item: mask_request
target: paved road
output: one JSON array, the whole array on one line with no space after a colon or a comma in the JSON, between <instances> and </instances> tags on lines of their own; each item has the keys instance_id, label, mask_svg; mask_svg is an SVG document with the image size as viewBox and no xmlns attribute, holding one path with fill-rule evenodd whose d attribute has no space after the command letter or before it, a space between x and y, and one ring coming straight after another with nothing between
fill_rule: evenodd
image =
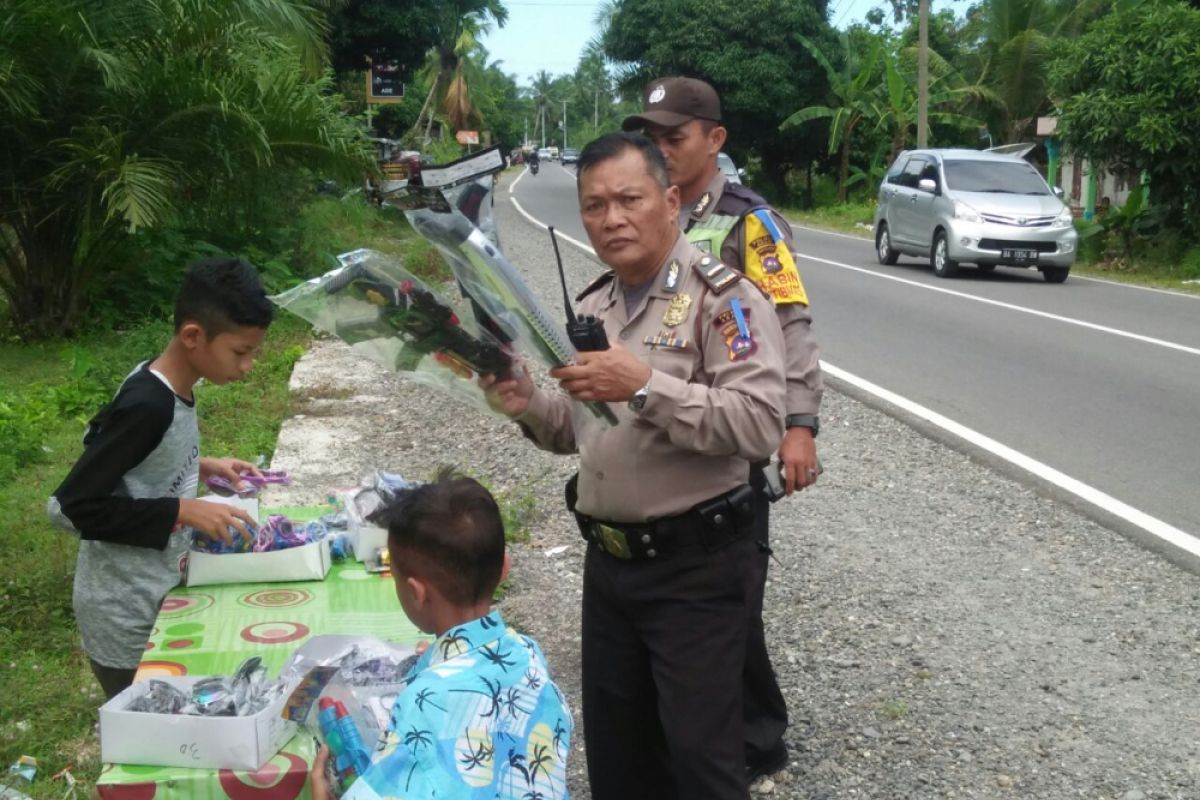
<instances>
[{"instance_id":1,"label":"paved road","mask_svg":"<svg viewBox=\"0 0 1200 800\"><path fill-rule=\"evenodd\" d=\"M1076 277L1059 286L1044 283L1039 273L1000 269L988 275L965 269L960 279L936 279L925 264L905 257L894 268L878 265L870 241L811 229L797 229L797 247L804 257L800 265L813 306L817 333L829 372L861 386L863 380L918 406L916 416L928 416L924 408L968 429L961 443L982 453L989 449L1021 464L1008 468L1066 489L1073 500L1110 513L1102 518L1151 542L1164 535L1200 556L1200 460L1200 297L1134 288ZM548 162L537 176L525 174L499 201L515 199L530 216L586 243L578 213L573 172ZM900 479L907 466L896 464Z\"/></svg>"}]
</instances>

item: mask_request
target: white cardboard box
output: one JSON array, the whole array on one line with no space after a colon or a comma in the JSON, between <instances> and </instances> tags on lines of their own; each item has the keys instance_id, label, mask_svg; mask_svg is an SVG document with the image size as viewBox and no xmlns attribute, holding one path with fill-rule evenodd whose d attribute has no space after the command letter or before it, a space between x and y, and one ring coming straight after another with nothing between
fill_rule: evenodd
<instances>
[{"instance_id":1,"label":"white cardboard box","mask_svg":"<svg viewBox=\"0 0 1200 800\"><path fill-rule=\"evenodd\" d=\"M372 525L359 517L354 501L354 498L360 490L356 489L342 494L342 501L346 509L347 521L347 531L356 560L361 563L366 561L376 553L378 549L387 547L388 534L387 529Z\"/></svg>"},{"instance_id":2,"label":"white cardboard box","mask_svg":"<svg viewBox=\"0 0 1200 800\"><path fill-rule=\"evenodd\" d=\"M323 580L329 572L331 565L330 543L328 537L318 542L283 550L257 553L211 554L192 550L188 555L186 582L188 587L216 584L247 583Z\"/></svg>"},{"instance_id":3,"label":"white cardboard box","mask_svg":"<svg viewBox=\"0 0 1200 800\"><path fill-rule=\"evenodd\" d=\"M358 525L352 525L351 541L356 560L360 562L365 562L381 548L388 547L388 533L387 529L374 526L365 523Z\"/></svg>"},{"instance_id":4,"label":"white cardboard box","mask_svg":"<svg viewBox=\"0 0 1200 800\"><path fill-rule=\"evenodd\" d=\"M211 717L141 713L126 710L133 700L147 692L148 682L136 683L102 706L99 713L102 762L112 763L203 768L256 770L269 760L297 733L298 725L281 717L289 693L285 692L265 709L250 717ZM203 675L158 678L187 692Z\"/></svg>"}]
</instances>

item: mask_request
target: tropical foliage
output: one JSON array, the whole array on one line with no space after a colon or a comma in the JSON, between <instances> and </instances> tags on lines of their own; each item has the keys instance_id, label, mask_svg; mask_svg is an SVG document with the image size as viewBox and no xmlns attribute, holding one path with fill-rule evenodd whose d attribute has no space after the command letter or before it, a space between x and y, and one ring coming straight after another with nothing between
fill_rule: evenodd
<instances>
[{"instance_id":1,"label":"tropical foliage","mask_svg":"<svg viewBox=\"0 0 1200 800\"><path fill-rule=\"evenodd\" d=\"M0 282L14 326L27 336L70 332L79 322L82 293L113 269L113 259L127 233L161 225L187 213L189 205L256 192L262 177L301 165L325 176L355 178L371 166L363 132L342 114L322 65L326 59L323 8L300 0L162 0L152 3L111 0L12 0L0 22L0 125L6 132L6 146L0 156L0 258Z\"/></svg>"},{"instance_id":2,"label":"tropical foliage","mask_svg":"<svg viewBox=\"0 0 1200 800\"><path fill-rule=\"evenodd\" d=\"M1134 10L1118 10L1097 21L1085 35L1063 44L1051 70L1051 84L1060 100L1060 133L1074 152L1132 172L1148 174L1150 207L1159 210L1166 225L1188 228L1194 237L1200 238L1200 9L1174 0L1147 0Z\"/></svg>"}]
</instances>

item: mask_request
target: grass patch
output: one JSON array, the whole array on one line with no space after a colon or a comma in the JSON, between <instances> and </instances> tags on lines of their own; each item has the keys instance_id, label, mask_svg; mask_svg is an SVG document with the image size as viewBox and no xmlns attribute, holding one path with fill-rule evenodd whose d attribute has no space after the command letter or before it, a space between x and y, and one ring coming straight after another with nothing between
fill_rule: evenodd
<instances>
[{"instance_id":1,"label":"grass patch","mask_svg":"<svg viewBox=\"0 0 1200 800\"><path fill-rule=\"evenodd\" d=\"M38 779L25 790L37 800L63 797L65 785L48 777L70 765L81 797L89 795L100 770L98 741L92 730L102 697L79 646L71 600L77 540L49 526L44 505L79 455L85 424L136 364L159 353L171 337L170 323L146 320L111 332L94 332L85 340L24 343L0 340L0 550L5 556L0 562L0 769L26 754L39 759ZM200 385L196 391L202 451L205 455L271 458L282 421L295 411L287 387L292 368L312 337L307 323L283 312L267 335L263 355L244 382L222 386ZM367 246L403 258L410 269L437 282L449 278L449 272L432 249L414 237L400 211L373 208L361 202L319 198L304 209L299 229L307 231L289 253L251 258L259 266L288 259L296 270L316 274L335 267L334 254Z\"/></svg>"},{"instance_id":2,"label":"grass patch","mask_svg":"<svg viewBox=\"0 0 1200 800\"><path fill-rule=\"evenodd\" d=\"M0 506L4 509L0 537L0 635L0 764L7 765L24 753L39 759L39 778L29 789L33 797L60 797L66 789L47 777L70 765L85 797L99 772L99 750L92 728L102 698L79 647L71 603L76 540L52 528L46 519L44 504L81 452L81 437L93 407L79 416L55 414L46 421L38 439L42 457L21 467L15 479L0 483ZM272 454L280 425L290 410L286 384L310 334L305 324L285 314L271 329L260 362L243 382L222 387L200 385L196 390L203 453L213 455L234 455L251 460ZM104 402L135 363L156 354L171 336L165 323L150 323L132 330L95 337L85 344L0 345L0 395L14 405L67 388L81 395L101 394ZM90 366L82 377L72 374L84 362Z\"/></svg>"},{"instance_id":3,"label":"grass patch","mask_svg":"<svg viewBox=\"0 0 1200 800\"><path fill-rule=\"evenodd\" d=\"M904 718L908 714L909 708L907 704L901 700L890 700L883 705L880 711L882 716L892 721L897 721Z\"/></svg>"},{"instance_id":4,"label":"grass patch","mask_svg":"<svg viewBox=\"0 0 1200 800\"><path fill-rule=\"evenodd\" d=\"M871 226L876 206L874 201L867 202L825 206L807 210L784 207L779 209L786 219L803 225L834 230L852 234L866 238L871 238L873 233L862 225Z\"/></svg>"}]
</instances>

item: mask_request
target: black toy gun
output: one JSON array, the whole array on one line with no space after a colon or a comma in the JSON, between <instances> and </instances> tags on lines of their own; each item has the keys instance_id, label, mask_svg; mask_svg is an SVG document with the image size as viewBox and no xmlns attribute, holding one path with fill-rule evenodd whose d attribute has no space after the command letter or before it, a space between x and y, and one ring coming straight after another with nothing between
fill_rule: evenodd
<instances>
[{"instance_id":1,"label":"black toy gun","mask_svg":"<svg viewBox=\"0 0 1200 800\"><path fill-rule=\"evenodd\" d=\"M481 339L463 328L455 312L431 292L408 280L394 286L376 277L362 263L348 267L325 285L328 294L346 292L378 308L374 313L365 314L360 318L339 320L334 333L350 344L400 334L405 345L397 357L396 370L414 370L424 357L431 354L441 363L467 379L474 374L508 375L513 357L500 346Z\"/></svg>"}]
</instances>

